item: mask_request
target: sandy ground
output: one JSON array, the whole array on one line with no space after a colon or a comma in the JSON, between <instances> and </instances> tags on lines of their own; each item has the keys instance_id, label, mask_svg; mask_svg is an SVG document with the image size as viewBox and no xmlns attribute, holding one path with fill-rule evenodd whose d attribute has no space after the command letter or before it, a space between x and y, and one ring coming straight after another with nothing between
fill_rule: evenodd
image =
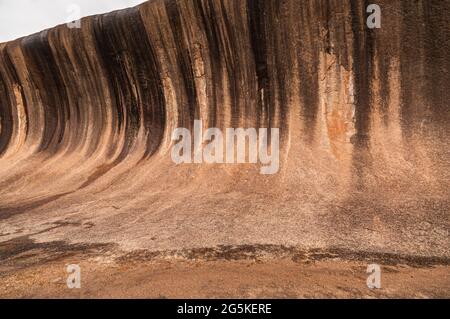
<instances>
[{"instance_id":1,"label":"sandy ground","mask_svg":"<svg viewBox=\"0 0 450 319\"><path fill-rule=\"evenodd\" d=\"M101 256L96 252L69 252L56 254L45 249L29 249L3 259L0 268L0 298L7 298L450 298L449 266L429 263L425 261L397 263L389 259L380 260L388 265L382 264L381 289L369 289L366 284L367 278L366 270L369 262L362 260L345 260L327 255L299 255L289 258L258 257L235 251L220 255L201 252L202 258L194 253L182 256L156 256L152 253L140 252L118 256L114 251L104 250ZM68 275L66 271L69 264L78 264L81 268L81 289L68 289L66 282ZM7 255L4 244L2 250L3 256Z\"/></svg>"}]
</instances>

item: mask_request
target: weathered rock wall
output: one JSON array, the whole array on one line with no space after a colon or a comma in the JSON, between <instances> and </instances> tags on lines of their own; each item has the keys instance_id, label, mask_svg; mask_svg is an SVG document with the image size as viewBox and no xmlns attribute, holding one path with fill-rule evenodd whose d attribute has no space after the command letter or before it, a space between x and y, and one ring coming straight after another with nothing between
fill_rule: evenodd
<instances>
[{"instance_id":1,"label":"weathered rock wall","mask_svg":"<svg viewBox=\"0 0 450 319\"><path fill-rule=\"evenodd\" d=\"M377 0L382 9L382 28L369 30L366 25L368 1L308 0L253 0L173 1L154 0L132 9L84 18L78 30L62 25L0 46L0 214L7 240L14 233L33 233L32 229L43 229L44 220L50 223L62 220L90 221L96 230L60 230L45 239L112 241L128 246L150 248L249 243L268 243L313 246L343 246L351 249L392 251L398 253L448 255L449 168L450 34L450 1L427 0L407 1ZM171 133L175 127L192 128L195 119L202 119L206 127L280 127L282 152L281 171L275 176L260 176L252 166L176 166L170 161ZM147 239L164 228L161 240L150 244Z\"/></svg>"}]
</instances>

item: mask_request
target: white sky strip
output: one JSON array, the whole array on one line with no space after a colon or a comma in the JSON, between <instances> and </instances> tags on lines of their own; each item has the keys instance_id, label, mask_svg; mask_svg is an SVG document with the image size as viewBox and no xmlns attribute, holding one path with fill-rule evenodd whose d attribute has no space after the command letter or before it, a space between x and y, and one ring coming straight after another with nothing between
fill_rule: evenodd
<instances>
[{"instance_id":1,"label":"white sky strip","mask_svg":"<svg viewBox=\"0 0 450 319\"><path fill-rule=\"evenodd\" d=\"M78 6L81 17L108 12L134 6L146 1L144 0L0 0L0 42L4 42L16 39L28 35L68 22L74 15L74 7Z\"/></svg>"}]
</instances>

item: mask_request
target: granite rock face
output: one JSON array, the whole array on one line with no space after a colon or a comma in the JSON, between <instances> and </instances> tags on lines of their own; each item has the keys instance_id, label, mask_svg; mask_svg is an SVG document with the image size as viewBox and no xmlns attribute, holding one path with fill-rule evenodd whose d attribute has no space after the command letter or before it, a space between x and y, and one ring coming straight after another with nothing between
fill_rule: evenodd
<instances>
[{"instance_id":1,"label":"granite rock face","mask_svg":"<svg viewBox=\"0 0 450 319\"><path fill-rule=\"evenodd\" d=\"M366 25L368 1L306 0L209 0L182 1L154 0L130 9L84 18L79 29L62 25L0 46L0 241L6 242L20 236L31 236L34 240L117 244L124 249L168 250L226 245L276 245L413 255L449 257L450 161L450 23L450 0L376 1L382 9L382 28L369 30ZM256 165L175 165L170 159L172 131L178 127L192 128L195 119L201 119L205 127L232 128L244 127L280 128L281 172L272 176L261 176Z\"/></svg>"}]
</instances>

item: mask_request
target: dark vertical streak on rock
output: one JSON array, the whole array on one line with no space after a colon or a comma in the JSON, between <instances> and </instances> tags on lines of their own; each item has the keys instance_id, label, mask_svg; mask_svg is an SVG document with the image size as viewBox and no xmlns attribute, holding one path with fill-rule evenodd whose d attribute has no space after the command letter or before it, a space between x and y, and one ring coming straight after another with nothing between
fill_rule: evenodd
<instances>
[{"instance_id":1,"label":"dark vertical streak on rock","mask_svg":"<svg viewBox=\"0 0 450 319\"><path fill-rule=\"evenodd\" d=\"M0 126L1 124L0 131L0 156L4 154L10 142L12 136L13 130L13 120L11 107L8 88L5 83L5 81L3 77L0 72Z\"/></svg>"},{"instance_id":2,"label":"dark vertical streak on rock","mask_svg":"<svg viewBox=\"0 0 450 319\"><path fill-rule=\"evenodd\" d=\"M217 119L218 115L218 108L223 102L223 93L221 92L223 85L222 79L223 75L221 64L220 43L218 37L218 24L216 16L213 10L211 1L196 0L195 4L201 18L201 21L204 28L207 39L209 54L209 58L211 65L211 94L209 97L209 111L210 117L209 122L211 126L215 127L218 123Z\"/></svg>"},{"instance_id":3,"label":"dark vertical streak on rock","mask_svg":"<svg viewBox=\"0 0 450 319\"><path fill-rule=\"evenodd\" d=\"M97 44L104 64L104 68L108 76L115 103L114 104L117 111L118 128L125 130L125 141L121 152L117 160L121 161L127 156L131 147L135 141L139 130L141 118L136 92L134 88L134 82L129 71L129 58L127 44L128 40L121 37L121 29L123 22L123 18L120 13L111 13L113 14L103 16L99 22L95 29L99 28L96 37Z\"/></svg>"},{"instance_id":4,"label":"dark vertical streak on rock","mask_svg":"<svg viewBox=\"0 0 450 319\"><path fill-rule=\"evenodd\" d=\"M370 123L371 105L371 81L373 69L373 44L372 31L366 27L365 10L369 4L367 1L362 2L351 2L352 19L352 28L354 39L354 53L353 62L355 101L356 108L355 113L355 124L356 128L355 147L366 149L368 140Z\"/></svg>"},{"instance_id":5,"label":"dark vertical streak on rock","mask_svg":"<svg viewBox=\"0 0 450 319\"><path fill-rule=\"evenodd\" d=\"M61 144L64 135L66 122L70 117L67 98L67 92L61 77L59 69L54 57L48 41L48 33L44 32L26 38L21 42L26 64L30 73L42 102L44 110L45 123L42 141L39 147L39 151L44 151L55 152Z\"/></svg>"},{"instance_id":6,"label":"dark vertical streak on rock","mask_svg":"<svg viewBox=\"0 0 450 319\"><path fill-rule=\"evenodd\" d=\"M291 74L288 73L292 70L291 66L293 62L289 53L293 50L290 49L290 41L285 40L290 38L288 14L285 4L281 1L272 1L274 17L274 29L279 29L280 33L274 33L275 51L275 59L274 63L277 67L275 67L277 88L277 97L279 101L279 123L275 123L275 114L272 114L272 120L273 126L279 127L283 139L287 131L287 117L288 95L292 92L291 85Z\"/></svg>"},{"instance_id":7,"label":"dark vertical streak on rock","mask_svg":"<svg viewBox=\"0 0 450 319\"><path fill-rule=\"evenodd\" d=\"M174 48L176 51L177 61L181 70L183 79L183 88L187 97L187 99L180 109L181 119L180 127L192 128L194 120L199 118L199 108L196 91L196 87L194 79L194 72L192 68L193 63L187 46L185 42L180 14L177 2L173 1L165 1L166 10L167 10L171 27L175 42L176 47Z\"/></svg>"},{"instance_id":8,"label":"dark vertical streak on rock","mask_svg":"<svg viewBox=\"0 0 450 319\"><path fill-rule=\"evenodd\" d=\"M0 135L0 155L2 155L6 150L13 135L14 121L12 109L13 105L13 98L6 82L6 80L12 81L12 86L13 86L20 91L21 98L24 105L25 119L26 125L24 134L28 134L28 123L26 120L28 117L28 113L26 105L26 99L17 72L6 47L2 54L3 59L2 60L5 73L6 71L5 77L2 76L0 71L0 119L1 128Z\"/></svg>"},{"instance_id":9,"label":"dark vertical streak on rock","mask_svg":"<svg viewBox=\"0 0 450 319\"><path fill-rule=\"evenodd\" d=\"M230 21L223 0L219 1L220 10L223 14L224 31L222 35L222 45L225 62L225 64L227 71L230 90L229 94L231 101L231 127L237 127L239 122L240 108L241 106L239 102L240 88L240 75L241 71L238 64L239 54L236 50L237 47L236 42L237 34L233 34L238 30L235 30Z\"/></svg>"},{"instance_id":10,"label":"dark vertical streak on rock","mask_svg":"<svg viewBox=\"0 0 450 319\"><path fill-rule=\"evenodd\" d=\"M68 153L72 152L79 146L81 133L83 128L83 124L87 124L83 117L87 113L83 106L78 103L78 99L81 95L83 91L78 88L77 84L80 80L75 76L76 72L76 67L69 57L69 54L65 48L57 46L52 52L55 62L60 72L60 81L66 90L67 110L68 108L67 114L70 114L70 118L67 117L66 122L67 132L72 138L68 146ZM49 34L48 39L50 46L54 43L58 44L63 43L65 34L64 31L55 30ZM92 143L96 144L95 137L92 138ZM75 36L76 32L72 32L72 36Z\"/></svg>"},{"instance_id":11,"label":"dark vertical streak on rock","mask_svg":"<svg viewBox=\"0 0 450 319\"><path fill-rule=\"evenodd\" d=\"M269 113L268 108L270 104L270 82L267 60L268 60L267 51L267 42L266 21L266 7L265 9L266 2L258 0L247 0L247 11L249 27L251 39L250 39L256 67L256 72L258 84L258 112L256 115L258 124L262 126L269 124L269 120L266 115Z\"/></svg>"},{"instance_id":12,"label":"dark vertical streak on rock","mask_svg":"<svg viewBox=\"0 0 450 319\"><path fill-rule=\"evenodd\" d=\"M382 41L385 39L377 39L374 41L379 41L380 45L376 45L379 49L377 61L378 61L378 72L377 79L379 80L380 86L379 98L382 117L383 117L383 124L388 127L389 121L389 105L391 102L391 93L389 83L389 75L391 59L389 52L382 47Z\"/></svg>"},{"instance_id":13,"label":"dark vertical streak on rock","mask_svg":"<svg viewBox=\"0 0 450 319\"><path fill-rule=\"evenodd\" d=\"M423 1L424 21L424 26L425 73L427 77L425 94L430 97L430 122L439 127L445 127L450 121L450 111L448 105L450 98L450 5L450 1L433 0Z\"/></svg>"},{"instance_id":14,"label":"dark vertical streak on rock","mask_svg":"<svg viewBox=\"0 0 450 319\"><path fill-rule=\"evenodd\" d=\"M422 20L421 15L418 9L418 1L412 1L401 0L401 7L403 14L403 19L401 33L401 55L400 59L401 63L400 70L402 86L401 87L401 112L400 112L402 127L402 133L406 141L409 141L414 130L413 128L414 108L414 98L413 93L417 91L416 85L417 83L418 71L417 67L421 65L419 61L415 59L415 56L424 42L421 34L422 24Z\"/></svg>"},{"instance_id":15,"label":"dark vertical streak on rock","mask_svg":"<svg viewBox=\"0 0 450 319\"><path fill-rule=\"evenodd\" d=\"M133 77L132 84L137 92L137 97L139 106L142 110L147 137L147 144L145 157L151 156L157 150L161 143L164 133L164 129L166 118L165 101L161 76L161 71L156 58L154 49L148 38L145 34L145 27L140 16L137 11L132 15L124 15L124 27L131 26L131 31L127 40L127 52L129 52L131 73Z\"/></svg>"},{"instance_id":16,"label":"dark vertical streak on rock","mask_svg":"<svg viewBox=\"0 0 450 319\"><path fill-rule=\"evenodd\" d=\"M310 2L301 8L300 30L299 49L299 64L300 91L303 108L302 112L304 117L305 133L308 140L311 144L315 136L315 129L317 118L319 98L319 84L318 79L319 73L319 38L319 31L317 30L319 21L315 21L314 17L317 17L316 6L316 2ZM328 24L330 14L328 6L326 3L324 7L325 13L325 20ZM331 52L330 49L329 47L325 49ZM329 32L327 36L329 40Z\"/></svg>"},{"instance_id":17,"label":"dark vertical streak on rock","mask_svg":"<svg viewBox=\"0 0 450 319\"><path fill-rule=\"evenodd\" d=\"M424 13L424 9L430 2L420 0L410 1L402 0L401 5L403 16L401 31L401 111L402 133L406 143L411 144L413 136L420 133L422 124L427 122L430 112L426 104L431 103L428 101L422 101L421 97L426 95L426 84L435 81L430 79L435 75L426 75L427 67L427 59L424 55L426 51L426 24ZM429 98L432 101L436 98L430 95ZM436 51L428 53L435 55ZM430 64L432 65L437 61L434 61ZM434 104L432 108L437 107Z\"/></svg>"},{"instance_id":18,"label":"dark vertical streak on rock","mask_svg":"<svg viewBox=\"0 0 450 319\"><path fill-rule=\"evenodd\" d=\"M371 163L369 143L369 134L371 114L371 102L372 92L371 81L373 74L373 57L374 59L372 33L375 30L369 30L366 25L365 11L368 5L368 1L351 2L353 45L353 58L354 90L355 112L355 125L356 133L352 139L355 149L353 156L353 160L356 182L356 188L361 191L365 183L365 173L370 170Z\"/></svg>"}]
</instances>

